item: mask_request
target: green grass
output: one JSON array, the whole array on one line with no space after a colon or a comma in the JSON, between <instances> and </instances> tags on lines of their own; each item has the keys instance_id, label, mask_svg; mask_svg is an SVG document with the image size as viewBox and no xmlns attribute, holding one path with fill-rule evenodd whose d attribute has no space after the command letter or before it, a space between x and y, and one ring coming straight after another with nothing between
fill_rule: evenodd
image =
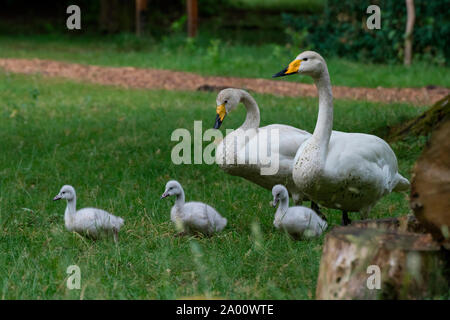
<instances>
[{"instance_id":1,"label":"green grass","mask_svg":"<svg viewBox=\"0 0 450 320\"><path fill-rule=\"evenodd\" d=\"M0 57L53 59L58 60L106 66L128 66L188 71L208 75L266 78L270 79L272 75L285 67L298 54L301 49L288 48L273 44L259 45L232 44L226 41L201 37L197 40L187 40L183 37L169 36L159 43L149 39L141 39L125 34L117 36L100 38L87 36L78 37L56 36L32 36L0 37ZM335 57L327 58L325 55L334 85L357 87L418 87L432 85L450 87L450 73L448 68L416 61L410 68L399 65L381 65L366 63L364 61L354 62ZM286 77L278 81L299 81L312 83L308 77Z\"/></svg>"},{"instance_id":2,"label":"green grass","mask_svg":"<svg viewBox=\"0 0 450 320\"><path fill-rule=\"evenodd\" d=\"M274 209L270 206L271 192L260 188L245 180L225 174L215 165L173 165L170 158L171 150L176 143L169 140L172 130L185 127L192 132L194 120L204 120L203 130L213 125L215 117L215 93L129 90L70 82L56 79L0 73L0 266L0 299L170 299L194 296L220 297L231 299L307 299L314 298L323 238L300 242L292 241L273 227ZM175 238L176 231L169 218L169 211L174 199L158 200L168 179L177 179L184 185L187 199L203 201L212 205L228 219L229 224L223 232L210 238ZM72 184L78 192L78 207L93 206L103 208L126 219L118 246L109 240L89 241L65 230L63 218L65 203L51 201L63 184ZM402 104L383 105L365 102L335 101L335 129L371 133L417 115L425 109ZM317 99L286 98L255 94L262 110L262 124L285 123L312 131L317 114ZM411 169L425 142L424 138L412 139L392 145L398 157L401 173L409 178ZM410 211L406 194L391 194L380 201L371 212L374 218L404 215ZM82 269L82 290L68 290L65 285L67 267L74 264ZM226 118L224 128L236 128L244 120L244 109L240 108ZM325 209L332 227L340 222L340 213Z\"/></svg>"}]
</instances>

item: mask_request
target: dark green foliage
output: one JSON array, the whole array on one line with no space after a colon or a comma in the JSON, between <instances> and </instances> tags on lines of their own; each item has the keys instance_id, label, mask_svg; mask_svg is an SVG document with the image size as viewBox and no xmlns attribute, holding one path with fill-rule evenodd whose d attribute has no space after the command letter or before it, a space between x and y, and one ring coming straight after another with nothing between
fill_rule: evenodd
<instances>
[{"instance_id":1,"label":"dark green foliage","mask_svg":"<svg viewBox=\"0 0 450 320\"><path fill-rule=\"evenodd\" d=\"M288 14L283 14L283 20L286 27L299 31L307 30L306 45L313 49L322 53L326 56L335 55L348 58L374 62L394 62L401 61L403 57L404 34L406 25L406 8L405 1L379 0L364 0L360 1L348 0L328 0L327 4L323 13L308 16ZM450 37L450 21L447 16L450 5L450 0L440 0L430 1L420 0L415 2L416 18L413 37L413 51L416 58L439 64L445 64L450 55L450 48L447 44ZM366 13L367 7L372 4L377 4L381 10L381 30L368 30L366 26L366 20L371 15Z\"/></svg>"}]
</instances>

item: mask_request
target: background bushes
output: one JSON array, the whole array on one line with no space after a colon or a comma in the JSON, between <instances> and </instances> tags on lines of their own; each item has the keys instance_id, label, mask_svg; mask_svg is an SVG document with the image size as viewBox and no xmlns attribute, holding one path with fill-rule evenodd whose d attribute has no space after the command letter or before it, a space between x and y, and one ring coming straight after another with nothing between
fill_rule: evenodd
<instances>
[{"instance_id":1,"label":"background bushes","mask_svg":"<svg viewBox=\"0 0 450 320\"><path fill-rule=\"evenodd\" d=\"M292 41L298 46L307 47L322 52L328 56L332 55L343 56L348 58L374 62L394 62L401 61L403 57L403 48L406 19L406 8L405 1L383 0L328 0L323 11L317 14L304 15L298 14L282 14L283 22L287 29L287 33L292 35ZM414 29L414 40L413 44L414 58L440 64L446 64L449 58L450 50L448 43L450 36L450 19L448 19L448 9L450 5L450 0L437 0L433 1L415 0L416 19ZM367 30L366 25L367 15L366 10L370 4L378 4L381 9L381 30Z\"/></svg>"}]
</instances>

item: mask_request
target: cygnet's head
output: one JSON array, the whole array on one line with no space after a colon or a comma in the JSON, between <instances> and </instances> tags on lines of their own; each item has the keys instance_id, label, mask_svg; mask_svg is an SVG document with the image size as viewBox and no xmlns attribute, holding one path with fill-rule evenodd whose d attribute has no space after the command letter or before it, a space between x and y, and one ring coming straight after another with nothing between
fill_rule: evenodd
<instances>
[{"instance_id":1,"label":"cygnet's head","mask_svg":"<svg viewBox=\"0 0 450 320\"><path fill-rule=\"evenodd\" d=\"M161 199L163 199L167 197L181 194L183 191L182 187L180 183L174 180L170 180L172 181L167 182L164 193L161 195Z\"/></svg>"},{"instance_id":2,"label":"cygnet's head","mask_svg":"<svg viewBox=\"0 0 450 320\"><path fill-rule=\"evenodd\" d=\"M54 201L62 199L66 199L68 201L69 201L73 200L76 196L75 190L72 186L68 185L64 185L61 189L59 193L53 198L53 202Z\"/></svg>"},{"instance_id":3,"label":"cygnet's head","mask_svg":"<svg viewBox=\"0 0 450 320\"><path fill-rule=\"evenodd\" d=\"M327 69L326 63L322 56L316 52L312 51L306 51L299 54L285 69L272 76L274 77L278 77L290 75L299 73L310 76L314 78L319 78L323 72Z\"/></svg>"},{"instance_id":4,"label":"cygnet's head","mask_svg":"<svg viewBox=\"0 0 450 320\"><path fill-rule=\"evenodd\" d=\"M275 185L272 190L273 198L273 203L272 201L273 207L276 207L279 201L284 200L284 199L289 197L289 195L287 190L283 185L277 184L279 185Z\"/></svg>"},{"instance_id":5,"label":"cygnet's head","mask_svg":"<svg viewBox=\"0 0 450 320\"><path fill-rule=\"evenodd\" d=\"M216 99L216 114L217 112L216 119L214 129L219 129L226 115L237 107L241 100L242 96L243 90L232 88L226 88L228 89L221 90L218 95Z\"/></svg>"}]
</instances>

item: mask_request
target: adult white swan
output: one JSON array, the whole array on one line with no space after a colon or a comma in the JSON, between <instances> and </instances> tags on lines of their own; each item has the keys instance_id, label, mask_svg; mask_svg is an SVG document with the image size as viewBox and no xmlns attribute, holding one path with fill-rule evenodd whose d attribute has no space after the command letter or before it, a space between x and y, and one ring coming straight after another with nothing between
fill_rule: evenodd
<instances>
[{"instance_id":1,"label":"adult white swan","mask_svg":"<svg viewBox=\"0 0 450 320\"><path fill-rule=\"evenodd\" d=\"M216 162L222 170L229 174L242 177L269 190L276 184L282 184L286 186L296 205L306 199L292 180L292 171L294 158L298 149L312 134L288 125L276 124L260 127L260 112L257 103L249 93L243 90L231 88L227 88L219 92L216 100L217 106L217 113L214 128L219 129L226 115L235 109L242 101L247 111L245 121L239 128L228 134L219 144L216 149ZM262 162L260 156L261 146L265 146L272 162L271 164L277 162L278 171L267 174L263 174L262 168L266 167ZM318 207L312 203L312 207L320 214ZM279 135L271 135L277 131Z\"/></svg>"},{"instance_id":2,"label":"adult white swan","mask_svg":"<svg viewBox=\"0 0 450 320\"><path fill-rule=\"evenodd\" d=\"M305 51L296 57L287 68L274 75L273 77L289 75L298 73L312 77L318 90L319 102L319 110L315 129L312 136L304 143L300 147L294 160L293 179L297 187L312 200L329 208L339 209L343 211L342 222L345 225L351 222L348 216L348 212L359 211L364 219L379 199L393 191L406 191L410 186L409 181L399 174L396 156L388 144L377 136L367 134L332 131L333 119L333 99L329 74L325 60L318 53L311 51Z\"/></svg>"}]
</instances>

